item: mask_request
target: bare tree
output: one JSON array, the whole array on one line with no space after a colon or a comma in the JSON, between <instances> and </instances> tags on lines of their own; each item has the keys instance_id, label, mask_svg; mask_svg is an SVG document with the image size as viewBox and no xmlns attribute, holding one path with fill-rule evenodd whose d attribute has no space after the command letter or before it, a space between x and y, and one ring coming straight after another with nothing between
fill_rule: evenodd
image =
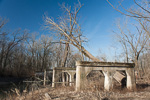
<instances>
[{"instance_id":1,"label":"bare tree","mask_svg":"<svg viewBox=\"0 0 150 100\"><path fill-rule=\"evenodd\" d=\"M117 24L117 26L119 30L119 32L114 32L116 33L115 35L117 39L122 46L126 54L126 56L127 62L129 57L127 56L130 55L130 57L133 57L133 62L134 62L136 67L138 68L138 62L139 56L142 51L142 49L143 51L149 38L147 36L145 32L142 28L136 25L131 25L134 26L135 26L136 32L133 28L132 30L125 26L122 28L120 24ZM133 30L135 31L132 31Z\"/></svg>"},{"instance_id":2,"label":"bare tree","mask_svg":"<svg viewBox=\"0 0 150 100\"><path fill-rule=\"evenodd\" d=\"M4 34L3 33L2 29L3 27L8 21L7 19L2 19L4 18L0 17L0 35Z\"/></svg>"},{"instance_id":3,"label":"bare tree","mask_svg":"<svg viewBox=\"0 0 150 100\"><path fill-rule=\"evenodd\" d=\"M140 1L142 0L138 1L139 0L133 0L135 4L138 8L139 9L132 9L134 8L126 9L122 4L122 2L119 2L119 4L121 7L125 12L121 11L122 10L117 8L119 7L115 7L111 2L108 1L110 0L106 0L114 9L122 14L130 17L139 18L144 18L148 20L148 22L150 18L149 15L150 14L149 7L150 3L149 5L149 1L145 0ZM142 11L140 12L136 10L138 10Z\"/></svg>"},{"instance_id":4,"label":"bare tree","mask_svg":"<svg viewBox=\"0 0 150 100\"><path fill-rule=\"evenodd\" d=\"M27 33L28 35L27 31L24 31L22 35L20 31L21 30L18 30L14 32L9 34L10 33L2 33L1 37L0 37L2 41L1 40L0 46L1 44L1 57L0 64L1 62L1 67L4 68L6 67L8 63L7 63L9 56L13 53L11 53L13 50L15 46L16 46L27 38ZM10 38L9 35L10 35L14 36Z\"/></svg>"},{"instance_id":5,"label":"bare tree","mask_svg":"<svg viewBox=\"0 0 150 100\"><path fill-rule=\"evenodd\" d=\"M108 62L107 61L107 57L105 53L101 51L103 50L99 49L98 52L97 58L101 60L102 61Z\"/></svg>"},{"instance_id":6,"label":"bare tree","mask_svg":"<svg viewBox=\"0 0 150 100\"><path fill-rule=\"evenodd\" d=\"M45 87L46 82L45 84L46 80L46 69L51 67L50 66L49 64L51 63L49 63L51 59L51 47L52 49L51 44L52 38L47 36L42 35L41 38L38 43L38 51L40 55L42 64L41 63L42 67L41 65L43 72L44 70L44 80L43 84Z\"/></svg>"},{"instance_id":7,"label":"bare tree","mask_svg":"<svg viewBox=\"0 0 150 100\"><path fill-rule=\"evenodd\" d=\"M67 57L69 53L69 42L68 44L69 40L67 40L67 43L65 43L64 55L61 63L61 67L65 67L67 59Z\"/></svg>"},{"instance_id":8,"label":"bare tree","mask_svg":"<svg viewBox=\"0 0 150 100\"><path fill-rule=\"evenodd\" d=\"M124 15L135 19L139 22L143 29L147 34L149 37L150 39L150 32L149 28L146 27L150 27L147 25L150 24L150 12L149 8L150 10L150 5L149 0L139 0L139 1L137 0L133 0L134 4L135 4L135 8L133 7L128 9L123 6L122 3L124 2L119 2L120 7L121 6L120 10L119 8L114 6L109 0L106 0L114 9Z\"/></svg>"},{"instance_id":9,"label":"bare tree","mask_svg":"<svg viewBox=\"0 0 150 100\"><path fill-rule=\"evenodd\" d=\"M39 61L38 46L36 38L37 38L37 33L32 33L28 40L26 40L27 45L26 52L28 60L27 63L28 61L28 66L30 66L30 69L37 70L38 71L41 67L41 62Z\"/></svg>"},{"instance_id":10,"label":"bare tree","mask_svg":"<svg viewBox=\"0 0 150 100\"><path fill-rule=\"evenodd\" d=\"M77 17L78 14L82 6L80 2L79 3L79 4L75 6L73 10L72 9L70 5L70 7L66 7L64 3L62 6L62 7L65 11L65 16L66 14L65 18L60 17L59 20L60 18L59 22L54 21L53 19L47 16L46 15L45 20L46 28L47 28L51 30L59 35L63 36L67 38L67 42L64 38L64 40L61 40L66 43L72 44L73 45L81 52L86 56L91 59L95 61L101 61L95 57L91 54L82 46L78 37L81 33L80 30L81 32L81 28L78 22Z\"/></svg>"}]
</instances>

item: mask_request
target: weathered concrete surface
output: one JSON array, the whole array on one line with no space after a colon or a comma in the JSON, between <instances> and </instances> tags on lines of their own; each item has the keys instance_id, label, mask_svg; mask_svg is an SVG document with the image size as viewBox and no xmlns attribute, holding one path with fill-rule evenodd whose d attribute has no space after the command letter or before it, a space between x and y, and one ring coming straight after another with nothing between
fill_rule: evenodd
<instances>
[{"instance_id":1,"label":"weathered concrete surface","mask_svg":"<svg viewBox=\"0 0 150 100\"><path fill-rule=\"evenodd\" d=\"M108 91L113 89L113 76L115 72L116 71L103 71L105 77L104 84L104 88Z\"/></svg>"},{"instance_id":2,"label":"weathered concrete surface","mask_svg":"<svg viewBox=\"0 0 150 100\"><path fill-rule=\"evenodd\" d=\"M122 70L126 72L127 74L127 88L131 90L134 90L132 89L136 88L135 79L134 72L134 68L135 64L133 63L126 63L110 62L97 62L81 61L77 61L76 64L77 68L76 69L76 91L79 91L85 88L86 86L85 87L86 80L86 76L93 70L102 70L104 74L105 78L104 84L104 88L108 91L112 89L113 89L113 75L114 75L116 71L121 70L122 72Z\"/></svg>"},{"instance_id":3,"label":"weathered concrete surface","mask_svg":"<svg viewBox=\"0 0 150 100\"><path fill-rule=\"evenodd\" d=\"M81 66L77 66L76 71L76 90L79 90L84 89L85 86L84 86L86 82L86 75L85 68Z\"/></svg>"},{"instance_id":4,"label":"weathered concrete surface","mask_svg":"<svg viewBox=\"0 0 150 100\"><path fill-rule=\"evenodd\" d=\"M127 79L127 87L129 90L133 90L136 89L136 85L135 82L136 84L135 77L134 68L128 68L126 69Z\"/></svg>"},{"instance_id":5,"label":"weathered concrete surface","mask_svg":"<svg viewBox=\"0 0 150 100\"><path fill-rule=\"evenodd\" d=\"M113 62L99 62L85 61L77 61L76 64L76 66L84 66L89 67L87 66L92 67L119 67L120 68L125 67L128 68L126 67L133 68L134 68L135 64L133 63L127 63Z\"/></svg>"},{"instance_id":6,"label":"weathered concrete surface","mask_svg":"<svg viewBox=\"0 0 150 100\"><path fill-rule=\"evenodd\" d=\"M53 69L53 73L52 82L52 87L56 87L56 83L54 83L59 81L59 79L60 75L59 77L60 73L56 70L58 69Z\"/></svg>"},{"instance_id":7,"label":"weathered concrete surface","mask_svg":"<svg viewBox=\"0 0 150 100\"><path fill-rule=\"evenodd\" d=\"M65 71L66 69L66 71L71 70L76 70L76 68L66 67L54 67L53 70L55 69L56 70L61 70Z\"/></svg>"},{"instance_id":8,"label":"weathered concrete surface","mask_svg":"<svg viewBox=\"0 0 150 100\"><path fill-rule=\"evenodd\" d=\"M67 71L67 72L69 75L69 83L70 81L69 85L72 86L74 85L73 81L74 83L74 76L76 72L75 70L73 71Z\"/></svg>"},{"instance_id":9,"label":"weathered concrete surface","mask_svg":"<svg viewBox=\"0 0 150 100\"><path fill-rule=\"evenodd\" d=\"M126 74L122 72L121 73L118 71L117 70L113 76L117 82L118 81L121 85L122 83L122 78L123 80L126 76Z\"/></svg>"},{"instance_id":10,"label":"weathered concrete surface","mask_svg":"<svg viewBox=\"0 0 150 100\"><path fill-rule=\"evenodd\" d=\"M59 82L59 79L62 73L66 73L65 72L69 74L65 76L67 77L65 79L67 80L62 82L64 86L65 83L69 84L67 83L69 80L70 84L68 85L73 86L74 82L73 84L74 80L74 76L76 72L76 68L64 67L56 67L54 68L53 69L53 76L52 83L52 87L56 87L57 86L57 82Z\"/></svg>"}]
</instances>

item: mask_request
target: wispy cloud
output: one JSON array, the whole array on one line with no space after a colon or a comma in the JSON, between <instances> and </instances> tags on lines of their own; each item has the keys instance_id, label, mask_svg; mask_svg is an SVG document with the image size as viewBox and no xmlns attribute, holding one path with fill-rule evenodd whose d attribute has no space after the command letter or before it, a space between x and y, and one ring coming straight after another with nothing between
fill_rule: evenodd
<instances>
[{"instance_id":1,"label":"wispy cloud","mask_svg":"<svg viewBox=\"0 0 150 100\"><path fill-rule=\"evenodd\" d=\"M102 21L100 21L95 25L89 25L93 28L89 28L92 30L86 30L88 31L87 36L87 37L90 41L91 38L95 38L97 33L99 33L100 30L102 25ZM91 23L91 22L90 21L90 23Z\"/></svg>"}]
</instances>

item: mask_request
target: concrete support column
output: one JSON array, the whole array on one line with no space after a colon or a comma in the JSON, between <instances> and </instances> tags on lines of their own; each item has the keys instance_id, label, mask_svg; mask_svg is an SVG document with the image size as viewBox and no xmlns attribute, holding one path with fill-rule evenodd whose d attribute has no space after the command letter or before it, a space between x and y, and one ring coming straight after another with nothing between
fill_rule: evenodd
<instances>
[{"instance_id":1,"label":"concrete support column","mask_svg":"<svg viewBox=\"0 0 150 100\"><path fill-rule=\"evenodd\" d=\"M135 90L136 88L135 77L134 68L127 68L126 72L127 76L127 88L130 90Z\"/></svg>"},{"instance_id":2,"label":"concrete support column","mask_svg":"<svg viewBox=\"0 0 150 100\"><path fill-rule=\"evenodd\" d=\"M74 82L74 78L71 74L70 77L69 82ZM73 83L70 83L69 86L73 86Z\"/></svg>"},{"instance_id":3,"label":"concrete support column","mask_svg":"<svg viewBox=\"0 0 150 100\"><path fill-rule=\"evenodd\" d=\"M63 81L62 86L65 86L65 73L63 71L62 76L62 83Z\"/></svg>"},{"instance_id":4,"label":"concrete support column","mask_svg":"<svg viewBox=\"0 0 150 100\"><path fill-rule=\"evenodd\" d=\"M52 83L52 87L56 87L56 86L57 83L55 83L59 81L59 73L56 69L55 71L55 68L53 68L53 74Z\"/></svg>"},{"instance_id":5,"label":"concrete support column","mask_svg":"<svg viewBox=\"0 0 150 100\"><path fill-rule=\"evenodd\" d=\"M55 87L55 83L53 82L56 82L55 77L55 69L53 67L53 72L52 83L52 87Z\"/></svg>"},{"instance_id":6,"label":"concrete support column","mask_svg":"<svg viewBox=\"0 0 150 100\"><path fill-rule=\"evenodd\" d=\"M74 78L75 72L68 72L70 77L69 78L69 82L72 82L68 84L70 85L68 86L73 86L74 82L73 84L74 80Z\"/></svg>"},{"instance_id":7,"label":"concrete support column","mask_svg":"<svg viewBox=\"0 0 150 100\"><path fill-rule=\"evenodd\" d=\"M76 91L80 91L80 90L84 89L85 81L86 81L86 77L85 68L81 66L77 66L76 69Z\"/></svg>"},{"instance_id":8,"label":"concrete support column","mask_svg":"<svg viewBox=\"0 0 150 100\"><path fill-rule=\"evenodd\" d=\"M66 75L66 85L68 86L69 79L69 75L67 73Z\"/></svg>"},{"instance_id":9,"label":"concrete support column","mask_svg":"<svg viewBox=\"0 0 150 100\"><path fill-rule=\"evenodd\" d=\"M108 91L112 90L113 88L113 76L114 72L108 71L103 71L105 77L104 82L104 89Z\"/></svg>"},{"instance_id":10,"label":"concrete support column","mask_svg":"<svg viewBox=\"0 0 150 100\"><path fill-rule=\"evenodd\" d=\"M46 83L46 69L44 69L44 79L43 84L45 87Z\"/></svg>"}]
</instances>

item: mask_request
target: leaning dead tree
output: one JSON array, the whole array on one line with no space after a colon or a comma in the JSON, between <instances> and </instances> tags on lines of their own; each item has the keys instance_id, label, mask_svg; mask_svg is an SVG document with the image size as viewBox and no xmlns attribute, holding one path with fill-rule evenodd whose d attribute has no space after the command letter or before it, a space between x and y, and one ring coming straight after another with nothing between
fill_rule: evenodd
<instances>
[{"instance_id":1,"label":"leaning dead tree","mask_svg":"<svg viewBox=\"0 0 150 100\"><path fill-rule=\"evenodd\" d=\"M67 49L69 44L71 44L76 47L79 51L87 57L94 61L101 61L95 57L84 48L81 44L79 38L78 38L81 33L81 28L78 22L77 16L82 6L80 2L79 1L78 5L77 5L73 8L72 9L70 5L69 7L64 4L63 3L62 7L65 11L64 17L60 17L58 22L55 21L51 18L47 16L45 16L45 21L44 19L46 27L46 28L56 33L58 37L59 36L62 36L68 39L64 39L60 41L67 43L66 44L66 49Z\"/></svg>"}]
</instances>

